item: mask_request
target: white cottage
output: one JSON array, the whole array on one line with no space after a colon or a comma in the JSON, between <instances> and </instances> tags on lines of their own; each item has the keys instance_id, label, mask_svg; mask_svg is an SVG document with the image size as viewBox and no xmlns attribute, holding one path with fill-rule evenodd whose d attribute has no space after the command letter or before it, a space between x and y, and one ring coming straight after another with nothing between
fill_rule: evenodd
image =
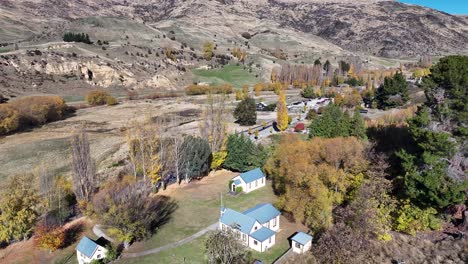
<instances>
[{"instance_id":1,"label":"white cottage","mask_svg":"<svg viewBox=\"0 0 468 264\"><path fill-rule=\"evenodd\" d=\"M276 233L279 229L280 225L279 221L280 217L280 213L272 204L266 203L268 204L260 204L241 213L228 208L221 208L221 216L219 222L219 228L222 230L230 229L239 234L239 239L248 247L260 252L264 252L275 244Z\"/></svg>"},{"instance_id":2,"label":"white cottage","mask_svg":"<svg viewBox=\"0 0 468 264\"><path fill-rule=\"evenodd\" d=\"M230 191L235 192L238 187L241 187L243 192L247 193L265 186L266 184L266 178L262 171L261 172L260 168L256 168L256 169L243 173L233 178L232 177L232 182L230 187Z\"/></svg>"},{"instance_id":3,"label":"white cottage","mask_svg":"<svg viewBox=\"0 0 468 264\"><path fill-rule=\"evenodd\" d=\"M76 248L77 254L78 263L81 264L91 263L94 260L104 259L106 256L108 250L104 247L104 243L99 242L103 239L97 239L99 240L95 241L85 236L80 240L80 241Z\"/></svg>"},{"instance_id":4,"label":"white cottage","mask_svg":"<svg viewBox=\"0 0 468 264\"><path fill-rule=\"evenodd\" d=\"M312 243L313 237L303 232L297 232L291 239L291 244L292 248L295 253L301 254L310 250Z\"/></svg>"}]
</instances>

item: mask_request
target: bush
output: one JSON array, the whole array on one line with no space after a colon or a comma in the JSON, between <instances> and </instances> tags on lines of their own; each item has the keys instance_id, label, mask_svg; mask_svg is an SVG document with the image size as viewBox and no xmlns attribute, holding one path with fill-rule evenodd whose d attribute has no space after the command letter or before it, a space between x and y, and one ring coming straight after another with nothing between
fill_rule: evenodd
<instances>
[{"instance_id":1,"label":"bush","mask_svg":"<svg viewBox=\"0 0 468 264\"><path fill-rule=\"evenodd\" d=\"M313 109L310 109L307 114L306 117L307 120L311 120L315 118L317 116L317 112Z\"/></svg>"},{"instance_id":2,"label":"bush","mask_svg":"<svg viewBox=\"0 0 468 264\"><path fill-rule=\"evenodd\" d=\"M17 130L19 126L20 116L18 111L10 106L11 105L4 104L6 105L0 105L0 135L6 134Z\"/></svg>"},{"instance_id":3,"label":"bush","mask_svg":"<svg viewBox=\"0 0 468 264\"><path fill-rule=\"evenodd\" d=\"M253 125L256 123L257 117L256 109L255 100L251 98L245 98L237 105L233 114L239 124L245 126Z\"/></svg>"},{"instance_id":4,"label":"bush","mask_svg":"<svg viewBox=\"0 0 468 264\"><path fill-rule=\"evenodd\" d=\"M85 100L86 98L87 103L93 106L103 105L105 104L109 105L113 105L117 104L117 100L107 92L102 90L95 90L93 91L92 91L87 94Z\"/></svg>"},{"instance_id":5,"label":"bush","mask_svg":"<svg viewBox=\"0 0 468 264\"><path fill-rule=\"evenodd\" d=\"M311 86L307 87L301 92L302 97L306 98L310 98L312 99L318 97L315 92L313 87L309 87Z\"/></svg>"},{"instance_id":6,"label":"bush","mask_svg":"<svg viewBox=\"0 0 468 264\"><path fill-rule=\"evenodd\" d=\"M232 85L228 84L222 84L220 85L189 85L185 90L187 95L201 95L209 93L218 94L230 94L234 91Z\"/></svg>"},{"instance_id":7,"label":"bush","mask_svg":"<svg viewBox=\"0 0 468 264\"><path fill-rule=\"evenodd\" d=\"M117 99L116 98L112 96L108 96L107 98L106 96L106 104L109 106L117 105L118 103Z\"/></svg>"},{"instance_id":8,"label":"bush","mask_svg":"<svg viewBox=\"0 0 468 264\"><path fill-rule=\"evenodd\" d=\"M405 200L398 210L397 215L395 226L396 230L402 232L412 235L414 235L419 231L432 230L436 230L440 228L440 220L436 218L437 211L433 208L421 209L418 207L410 204L409 200Z\"/></svg>"},{"instance_id":9,"label":"bush","mask_svg":"<svg viewBox=\"0 0 468 264\"><path fill-rule=\"evenodd\" d=\"M32 96L18 99L8 103L0 105L0 135L26 129L27 127L42 125L48 122L56 121L64 118L71 110L60 96Z\"/></svg>"},{"instance_id":10,"label":"bush","mask_svg":"<svg viewBox=\"0 0 468 264\"><path fill-rule=\"evenodd\" d=\"M36 246L40 248L45 250L54 251L61 248L64 243L65 239L65 233L61 227L51 227L44 225L40 225L35 229L35 234L34 241Z\"/></svg>"},{"instance_id":11,"label":"bush","mask_svg":"<svg viewBox=\"0 0 468 264\"><path fill-rule=\"evenodd\" d=\"M238 194L240 193L244 190L243 189L241 186L237 186L235 191L237 195Z\"/></svg>"}]
</instances>

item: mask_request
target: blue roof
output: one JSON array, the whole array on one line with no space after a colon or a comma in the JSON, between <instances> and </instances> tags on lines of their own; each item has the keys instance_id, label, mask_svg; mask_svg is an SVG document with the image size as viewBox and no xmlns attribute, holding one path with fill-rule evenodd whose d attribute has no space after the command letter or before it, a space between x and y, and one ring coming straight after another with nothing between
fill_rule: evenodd
<instances>
[{"instance_id":1,"label":"blue roof","mask_svg":"<svg viewBox=\"0 0 468 264\"><path fill-rule=\"evenodd\" d=\"M240 176L245 183L249 183L261 178L265 177L263 173L260 169L261 168L256 168L256 169L240 174Z\"/></svg>"},{"instance_id":2,"label":"blue roof","mask_svg":"<svg viewBox=\"0 0 468 264\"><path fill-rule=\"evenodd\" d=\"M269 221L280 214L280 210L279 212L272 204L268 203L263 203L265 204L259 204L254 207L247 210L243 212L244 214L253 218L260 222L261 224L265 223Z\"/></svg>"},{"instance_id":3,"label":"blue roof","mask_svg":"<svg viewBox=\"0 0 468 264\"><path fill-rule=\"evenodd\" d=\"M303 245L307 244L308 242L312 241L313 237L312 236L307 234L303 232L298 232L298 233L294 235L291 239Z\"/></svg>"},{"instance_id":4,"label":"blue roof","mask_svg":"<svg viewBox=\"0 0 468 264\"><path fill-rule=\"evenodd\" d=\"M226 225L234 227L238 229L242 232L248 234L249 234L256 221L254 218L248 216L234 210L227 208L226 208L220 219L221 223L225 224Z\"/></svg>"},{"instance_id":5,"label":"blue roof","mask_svg":"<svg viewBox=\"0 0 468 264\"><path fill-rule=\"evenodd\" d=\"M241 185L241 181L238 179L237 179L233 181L235 185Z\"/></svg>"},{"instance_id":6,"label":"blue roof","mask_svg":"<svg viewBox=\"0 0 468 264\"><path fill-rule=\"evenodd\" d=\"M90 258L91 258L95 251L98 246L98 245L96 242L85 236L80 240L80 241L76 248L78 251Z\"/></svg>"},{"instance_id":7,"label":"blue roof","mask_svg":"<svg viewBox=\"0 0 468 264\"><path fill-rule=\"evenodd\" d=\"M261 242L262 242L266 240L272 236L276 234L275 232L268 228L264 227L263 227L249 235L251 236L251 237Z\"/></svg>"}]
</instances>

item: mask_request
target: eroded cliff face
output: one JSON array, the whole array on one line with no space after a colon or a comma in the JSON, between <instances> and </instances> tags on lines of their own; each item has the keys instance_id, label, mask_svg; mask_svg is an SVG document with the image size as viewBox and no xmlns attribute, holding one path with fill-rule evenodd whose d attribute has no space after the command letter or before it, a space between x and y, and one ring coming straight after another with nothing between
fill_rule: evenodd
<instances>
[{"instance_id":1,"label":"eroded cliff face","mask_svg":"<svg viewBox=\"0 0 468 264\"><path fill-rule=\"evenodd\" d=\"M53 77L78 78L90 85L105 88L115 85L119 85L127 87L133 86L136 82L134 75L131 71L122 68L114 67L103 61L95 61L89 58L76 58L59 56L55 56L51 54L44 54L40 56L29 56L7 55L0 58L1 68L13 68L14 72L10 71L9 75L15 75L22 76L44 74Z\"/></svg>"}]
</instances>

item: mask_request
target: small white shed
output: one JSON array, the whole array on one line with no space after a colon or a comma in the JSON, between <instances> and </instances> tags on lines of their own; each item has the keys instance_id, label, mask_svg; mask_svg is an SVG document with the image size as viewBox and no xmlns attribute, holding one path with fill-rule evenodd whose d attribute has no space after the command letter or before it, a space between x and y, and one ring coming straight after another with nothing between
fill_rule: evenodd
<instances>
[{"instance_id":1,"label":"small white shed","mask_svg":"<svg viewBox=\"0 0 468 264\"><path fill-rule=\"evenodd\" d=\"M293 252L300 254L309 251L312 245L312 243L313 237L303 232L297 232L291 239Z\"/></svg>"}]
</instances>

